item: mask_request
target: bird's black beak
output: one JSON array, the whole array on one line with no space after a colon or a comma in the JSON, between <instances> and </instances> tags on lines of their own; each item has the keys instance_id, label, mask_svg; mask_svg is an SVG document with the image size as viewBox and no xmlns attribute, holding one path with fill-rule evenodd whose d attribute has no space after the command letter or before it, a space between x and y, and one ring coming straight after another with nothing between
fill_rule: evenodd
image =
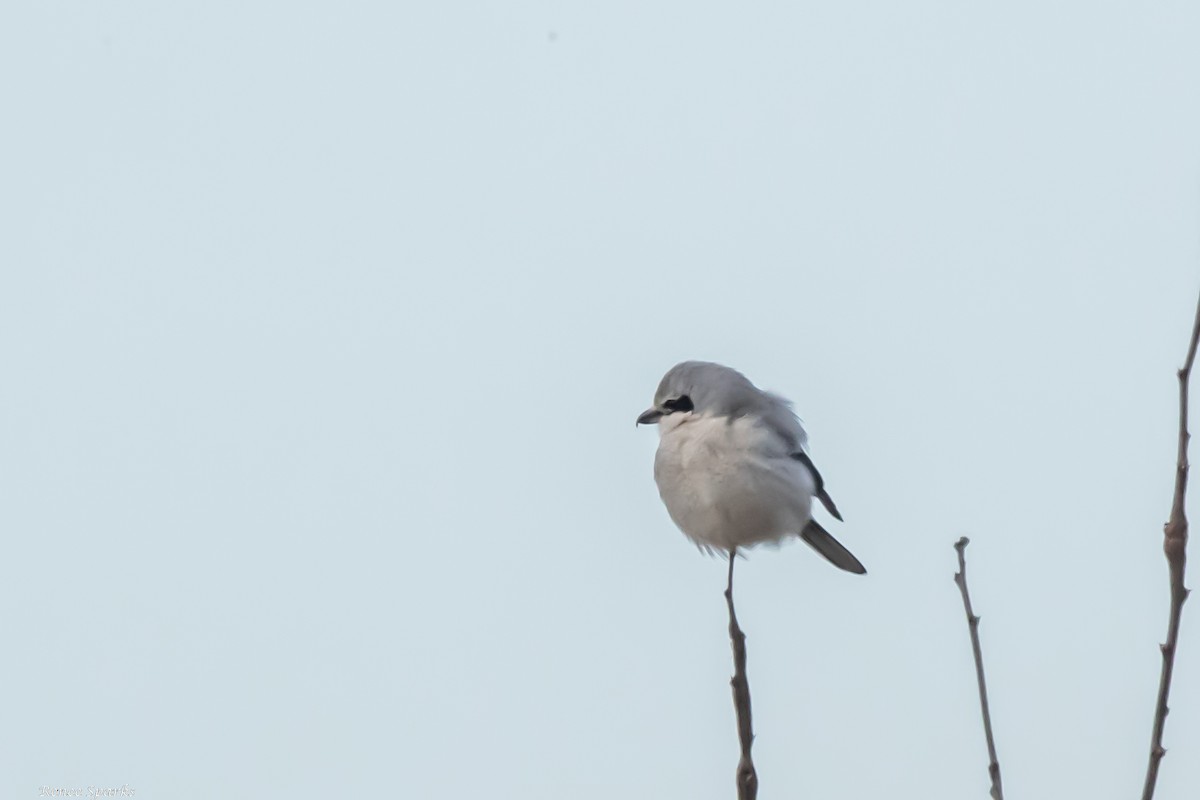
<instances>
[{"instance_id":1,"label":"bird's black beak","mask_svg":"<svg viewBox=\"0 0 1200 800\"><path fill-rule=\"evenodd\" d=\"M643 424L655 424L664 416L663 412L656 408L651 408L642 413L637 419L635 426Z\"/></svg>"}]
</instances>

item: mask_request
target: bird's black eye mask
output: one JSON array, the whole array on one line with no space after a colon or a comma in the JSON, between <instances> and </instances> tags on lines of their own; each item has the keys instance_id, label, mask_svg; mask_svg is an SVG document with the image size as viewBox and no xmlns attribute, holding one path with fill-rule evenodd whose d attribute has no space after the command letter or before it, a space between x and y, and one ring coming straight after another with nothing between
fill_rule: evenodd
<instances>
[{"instance_id":1,"label":"bird's black eye mask","mask_svg":"<svg viewBox=\"0 0 1200 800\"><path fill-rule=\"evenodd\" d=\"M669 399L663 402L662 407L667 413L682 412L690 412L694 410L694 405L691 399L688 395L682 395L678 397Z\"/></svg>"}]
</instances>

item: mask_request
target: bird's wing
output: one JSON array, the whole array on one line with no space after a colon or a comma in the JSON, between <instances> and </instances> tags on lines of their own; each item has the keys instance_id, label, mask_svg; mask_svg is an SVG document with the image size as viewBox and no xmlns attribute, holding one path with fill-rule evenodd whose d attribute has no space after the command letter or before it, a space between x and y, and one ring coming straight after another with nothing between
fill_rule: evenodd
<instances>
[{"instance_id":1,"label":"bird's wing","mask_svg":"<svg viewBox=\"0 0 1200 800\"><path fill-rule=\"evenodd\" d=\"M815 495L829 512L834 517L840 521L843 519L833 500L825 489L823 479L808 455L802 451L796 451L789 456L793 459L800 462L807 468L813 477L815 486Z\"/></svg>"},{"instance_id":2,"label":"bird's wing","mask_svg":"<svg viewBox=\"0 0 1200 800\"><path fill-rule=\"evenodd\" d=\"M781 396L771 392L757 392L754 398L754 405L750 412L757 415L767 429L771 431L792 450L799 450L807 444L807 435L793 409L791 402Z\"/></svg>"},{"instance_id":3,"label":"bird's wing","mask_svg":"<svg viewBox=\"0 0 1200 800\"><path fill-rule=\"evenodd\" d=\"M801 533L802 539L830 562L841 569L856 574L865 574L866 570L862 563L819 524L814 520L810 520Z\"/></svg>"}]
</instances>

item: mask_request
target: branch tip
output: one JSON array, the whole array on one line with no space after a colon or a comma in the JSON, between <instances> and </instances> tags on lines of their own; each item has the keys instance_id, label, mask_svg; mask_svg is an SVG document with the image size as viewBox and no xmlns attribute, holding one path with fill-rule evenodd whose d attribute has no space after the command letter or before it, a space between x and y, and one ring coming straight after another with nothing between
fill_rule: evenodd
<instances>
[{"instance_id":1,"label":"branch tip","mask_svg":"<svg viewBox=\"0 0 1200 800\"><path fill-rule=\"evenodd\" d=\"M745 635L738 624L732 593L735 550L729 554L728 583L724 593L729 615L729 632L734 661L734 674L730 681L734 704L739 741L740 755L735 775L738 800L756 800L758 780L751 753L753 741L751 697L746 671L746 660Z\"/></svg>"},{"instance_id":2,"label":"branch tip","mask_svg":"<svg viewBox=\"0 0 1200 800\"><path fill-rule=\"evenodd\" d=\"M974 658L983 724L989 759L988 771L991 782L990 794L993 800L1003 800L1003 794L1000 770L992 728L980 640L978 630L980 618L973 610L966 580L965 548L970 540L964 536L955 545L958 557L959 570L955 575L955 582L959 587L967 620Z\"/></svg>"},{"instance_id":3,"label":"branch tip","mask_svg":"<svg viewBox=\"0 0 1200 800\"><path fill-rule=\"evenodd\" d=\"M1177 372L1179 387L1179 419L1174 490L1169 518L1164 527L1164 553L1168 562L1170 597L1167 638L1160 648L1163 658L1156 701L1149 761L1141 800L1153 800L1160 762L1167 752L1162 744L1165 726L1183 605L1188 595L1184 582L1188 528L1185 507L1189 470L1188 447L1191 437L1188 428L1189 393L1190 375L1200 343L1200 298L1197 307L1184 365Z\"/></svg>"}]
</instances>

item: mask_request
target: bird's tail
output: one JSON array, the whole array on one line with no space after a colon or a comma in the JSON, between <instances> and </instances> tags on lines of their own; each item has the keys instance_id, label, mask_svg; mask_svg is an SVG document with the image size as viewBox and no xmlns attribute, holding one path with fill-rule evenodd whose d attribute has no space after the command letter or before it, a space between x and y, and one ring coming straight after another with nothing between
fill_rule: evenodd
<instances>
[{"instance_id":1,"label":"bird's tail","mask_svg":"<svg viewBox=\"0 0 1200 800\"><path fill-rule=\"evenodd\" d=\"M858 559L815 520L810 519L800 535L803 540L830 562L841 569L856 574L866 574L866 569Z\"/></svg>"}]
</instances>

